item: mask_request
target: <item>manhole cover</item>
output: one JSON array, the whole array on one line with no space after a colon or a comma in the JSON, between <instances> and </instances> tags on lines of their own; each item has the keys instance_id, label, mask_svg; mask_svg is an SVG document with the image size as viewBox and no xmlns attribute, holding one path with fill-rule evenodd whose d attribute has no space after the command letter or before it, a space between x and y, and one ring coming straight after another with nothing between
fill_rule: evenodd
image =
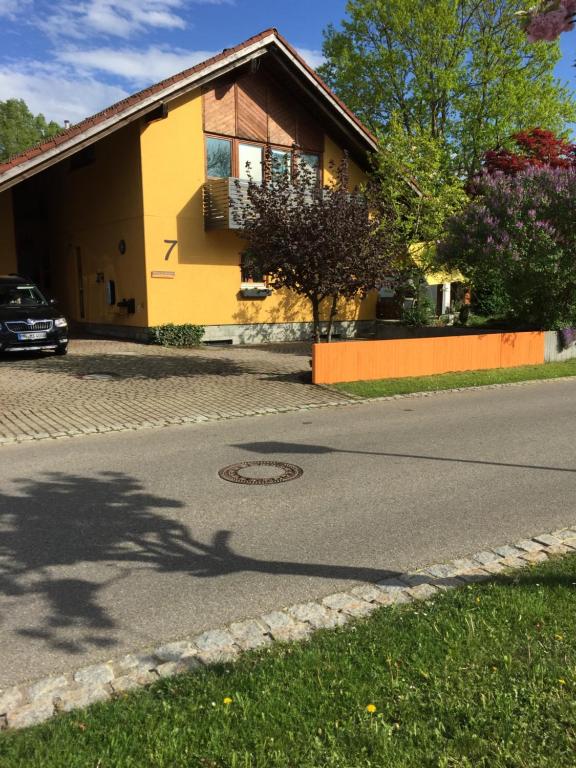
<instances>
[{"instance_id":1,"label":"manhole cover","mask_svg":"<svg viewBox=\"0 0 576 768\"><path fill-rule=\"evenodd\" d=\"M101 373L94 373L80 374L79 378L83 380L94 380L99 381L114 380L119 378L118 374L112 373L103 372Z\"/></svg>"},{"instance_id":2,"label":"manhole cover","mask_svg":"<svg viewBox=\"0 0 576 768\"><path fill-rule=\"evenodd\" d=\"M282 462L272 461L252 461L250 462L244 462L225 467L218 472L219 476L224 480L236 483L252 485L260 485L275 484L285 482L299 478L303 474L303 470L298 466Z\"/></svg>"}]
</instances>

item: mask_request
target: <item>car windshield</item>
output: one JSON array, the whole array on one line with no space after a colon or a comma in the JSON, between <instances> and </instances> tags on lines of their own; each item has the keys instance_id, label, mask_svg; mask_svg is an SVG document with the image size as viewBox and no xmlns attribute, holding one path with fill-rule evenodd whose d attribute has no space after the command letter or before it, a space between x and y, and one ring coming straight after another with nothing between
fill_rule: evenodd
<instances>
[{"instance_id":1,"label":"car windshield","mask_svg":"<svg viewBox=\"0 0 576 768\"><path fill-rule=\"evenodd\" d=\"M48 303L36 286L32 285L0 285L0 306L32 306L45 305Z\"/></svg>"}]
</instances>

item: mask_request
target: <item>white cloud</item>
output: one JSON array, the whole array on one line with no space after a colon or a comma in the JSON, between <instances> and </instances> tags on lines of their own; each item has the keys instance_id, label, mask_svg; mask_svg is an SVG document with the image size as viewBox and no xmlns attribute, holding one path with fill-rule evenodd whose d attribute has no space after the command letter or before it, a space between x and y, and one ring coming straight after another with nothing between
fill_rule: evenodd
<instances>
[{"instance_id":1,"label":"white cloud","mask_svg":"<svg viewBox=\"0 0 576 768\"><path fill-rule=\"evenodd\" d=\"M25 11L31 4L31 0L0 0L0 18L14 19Z\"/></svg>"},{"instance_id":2,"label":"white cloud","mask_svg":"<svg viewBox=\"0 0 576 768\"><path fill-rule=\"evenodd\" d=\"M34 114L41 113L49 120L55 120L61 124L67 119L74 123L126 97L130 93L120 87L101 82L95 79L76 74L67 68L57 65L47 65L41 62L31 61L24 64L0 65L0 101L12 98L22 98Z\"/></svg>"},{"instance_id":3,"label":"white cloud","mask_svg":"<svg viewBox=\"0 0 576 768\"><path fill-rule=\"evenodd\" d=\"M138 32L144 32L147 28L160 26L165 29L183 29L186 25L185 20L180 14L183 4L180 0L118 0L114 2L110 0L88 0L76 3L65 1L54 5L49 16L45 16L39 20L39 28L52 37L69 37L81 39L95 35L126 37Z\"/></svg>"},{"instance_id":4,"label":"white cloud","mask_svg":"<svg viewBox=\"0 0 576 768\"><path fill-rule=\"evenodd\" d=\"M322 65L326 61L322 51L318 50L302 48L297 48L297 50L300 55L311 67L315 69Z\"/></svg>"},{"instance_id":5,"label":"white cloud","mask_svg":"<svg viewBox=\"0 0 576 768\"><path fill-rule=\"evenodd\" d=\"M102 48L84 50L66 49L56 54L59 61L73 66L87 76L95 72L116 76L124 79L134 86L139 87L164 79L211 57L215 53L208 51L187 51L179 49L169 49L157 46L152 46L145 50Z\"/></svg>"},{"instance_id":6,"label":"white cloud","mask_svg":"<svg viewBox=\"0 0 576 768\"><path fill-rule=\"evenodd\" d=\"M235 0L78 0L62 0L53 4L52 11L39 19L38 26L52 38L65 38L84 39L95 35L127 38L132 35L158 29L170 30L187 28L186 13L191 4L230 4ZM0 3L5 2L11 3L16 0L0 0Z\"/></svg>"}]
</instances>

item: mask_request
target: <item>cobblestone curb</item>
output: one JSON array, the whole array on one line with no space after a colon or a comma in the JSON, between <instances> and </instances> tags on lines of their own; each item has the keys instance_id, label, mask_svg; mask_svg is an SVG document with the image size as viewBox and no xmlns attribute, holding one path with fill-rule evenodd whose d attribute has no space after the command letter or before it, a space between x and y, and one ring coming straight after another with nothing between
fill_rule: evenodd
<instances>
[{"instance_id":1,"label":"cobblestone curb","mask_svg":"<svg viewBox=\"0 0 576 768\"><path fill-rule=\"evenodd\" d=\"M361 399L357 400L350 396L350 400L336 400L319 403L309 403L302 405L290 405L257 409L239 410L233 413L201 415L196 414L188 416L172 416L164 418L156 418L152 416L140 422L115 420L106 424L102 422L97 408L92 409L94 413L94 417L90 424L71 427L64 426L53 432L39 430L41 422L31 411L28 415L28 420L30 424L30 432L21 434L0 436L0 446L19 444L33 441L58 440L96 434L106 434L117 432L138 431L151 429L221 421L247 417L261 416L299 411L306 411L329 407L352 405L370 401ZM83 405L83 413L89 417L91 409ZM17 416L22 417L19 412Z\"/></svg>"},{"instance_id":2,"label":"cobblestone curb","mask_svg":"<svg viewBox=\"0 0 576 768\"><path fill-rule=\"evenodd\" d=\"M141 688L162 678L202 668L216 663L234 661L243 651L264 647L275 641L293 641L307 639L316 630L342 626L353 619L364 618L380 607L430 599L440 592L470 583L485 581L500 573L546 561L551 556L576 552L576 526L535 536L518 542L475 553L468 557L430 566L373 584L365 583L316 601L296 605L252 619L238 622L150 650L126 655L117 659L95 664L61 675L0 690L0 729L17 729L41 723L60 712L66 712L121 695L130 690Z\"/></svg>"}]
</instances>

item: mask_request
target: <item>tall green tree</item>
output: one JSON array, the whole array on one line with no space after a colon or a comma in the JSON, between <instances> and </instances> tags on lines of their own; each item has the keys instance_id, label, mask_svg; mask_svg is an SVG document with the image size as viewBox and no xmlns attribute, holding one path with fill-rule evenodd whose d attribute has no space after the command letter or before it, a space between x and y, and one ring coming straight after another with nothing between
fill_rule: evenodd
<instances>
[{"instance_id":1,"label":"tall green tree","mask_svg":"<svg viewBox=\"0 0 576 768\"><path fill-rule=\"evenodd\" d=\"M24 101L20 99L9 99L0 103L0 161L4 161L10 157L59 132L61 128L55 121L48 122L42 114L33 115Z\"/></svg>"},{"instance_id":2,"label":"tall green tree","mask_svg":"<svg viewBox=\"0 0 576 768\"><path fill-rule=\"evenodd\" d=\"M484 152L503 143L512 133L538 125L562 135L570 121L576 119L576 105L570 91L554 77L553 69L560 56L558 43L531 45L518 22L517 12L527 8L533 0L348 0L346 17L339 29L331 26L325 31L324 48L326 62L321 69L322 76L373 130L387 132L395 114L407 136L426 135L443 146L455 174L470 178L479 170Z\"/></svg>"},{"instance_id":3,"label":"tall green tree","mask_svg":"<svg viewBox=\"0 0 576 768\"><path fill-rule=\"evenodd\" d=\"M428 133L417 128L413 134L406 134L400 119L396 113L389 122L388 129L381 138L380 148L375 157L375 170L373 177L382 196L393 208L405 243L430 242L438 239L443 235L445 221L460 211L467 201L464 181L453 174L450 168L450 156L442 142Z\"/></svg>"}]
</instances>

